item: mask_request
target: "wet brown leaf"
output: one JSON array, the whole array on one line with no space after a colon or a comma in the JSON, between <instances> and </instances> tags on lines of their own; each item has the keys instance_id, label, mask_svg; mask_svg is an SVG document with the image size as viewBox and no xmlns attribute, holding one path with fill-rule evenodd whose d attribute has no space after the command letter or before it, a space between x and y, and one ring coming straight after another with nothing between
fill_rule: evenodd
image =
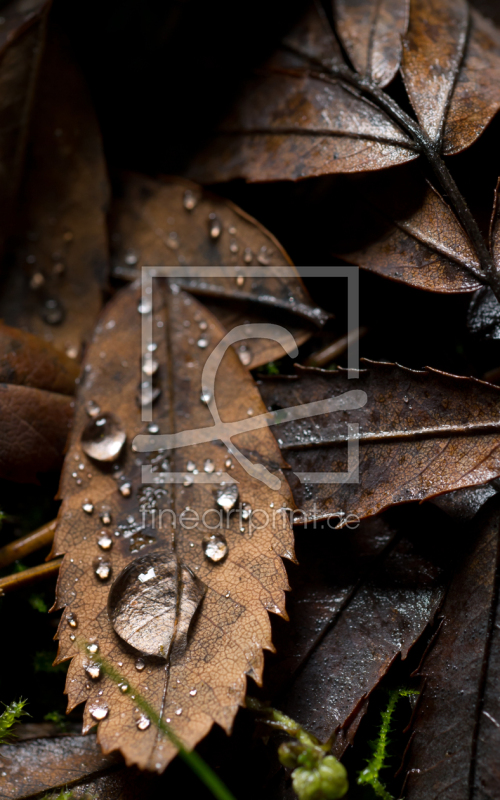
<instances>
[{"instance_id":1,"label":"wet brown leaf","mask_svg":"<svg viewBox=\"0 0 500 800\"><path fill-rule=\"evenodd\" d=\"M228 731L245 694L246 672L259 681L263 665L263 649L271 649L269 611L284 614L285 571L280 557L293 557L290 521L277 509L291 504L290 492L280 476L281 453L267 427L235 436L235 443L250 460L263 463L281 483L277 491L248 476L234 455L215 442L142 456L130 448L135 434L147 431L136 403L140 374L141 335L140 292L135 285L123 291L107 306L86 357L85 377L78 394L74 429L61 482L62 503L54 551L66 554L58 582L57 605L65 608L59 631L59 660L72 659L68 673L69 708L85 701L84 730L99 722L98 739L105 752L120 748L127 762L161 772L175 754L175 749L136 709L133 698L92 667L94 651L114 665L171 726L187 747L192 748L216 722ZM207 357L225 331L198 301L174 287L173 294L159 285L154 294L154 355L160 364L153 386L162 392L154 407L154 424L163 433L208 426L213 421L208 408L200 399L201 371ZM227 351L217 374L216 403L223 420L240 420L265 411L255 384L232 350ZM159 609L157 581L162 579L176 607L175 625L154 656L146 656L144 646L136 650L137 618L127 622L127 610L141 607L156 620ZM91 424L110 412L127 436L127 443L113 466L85 456L79 440L90 419ZM233 513L220 541L214 541L213 514L219 505L238 508L235 486L241 502L253 509L276 510L276 523L260 518L261 529L250 531L250 520ZM118 579L139 604L117 608ZM226 487L198 482L198 474L204 477L226 471ZM164 471L181 473L182 484L165 484ZM85 463L79 487L72 476L76 461ZM154 483L141 483L142 467L150 465ZM147 592L121 571L138 565L137 579ZM159 558L160 579L155 565L141 561L145 556ZM197 345L200 329L208 342L207 348ZM195 511L201 517L206 510L211 514L201 522L192 519ZM81 643L89 643L90 649L81 651Z\"/></svg>"},{"instance_id":2,"label":"wet brown leaf","mask_svg":"<svg viewBox=\"0 0 500 800\"><path fill-rule=\"evenodd\" d=\"M3 251L4 241L9 232L9 225L19 186L24 158L28 125L41 54L44 46L46 21L51 2L46 0L31 0L27 2L16 0L2 7L3 23L0 30L0 160L2 171L2 187L0 195L0 215L3 223L0 232L0 250Z\"/></svg>"},{"instance_id":3,"label":"wet brown leaf","mask_svg":"<svg viewBox=\"0 0 500 800\"><path fill-rule=\"evenodd\" d=\"M340 395L351 390L367 393L367 402L364 408L320 416L306 421L285 422L276 432L282 452L291 469L287 474L298 507L304 510L307 519L337 517L343 525L352 513L364 518L395 504L425 499L463 487L483 484L500 475L500 458L498 450L498 413L500 391L498 387L474 379L454 376L428 368L423 371L414 371L395 365L365 361L367 369L361 370L357 379L349 380L344 370L331 372L314 369L298 368L297 378L275 379L261 382L261 392L267 405L279 409ZM347 441L359 441L359 483L319 483L315 485L300 482L299 474L316 472L328 475L347 471ZM347 424L360 426L349 432Z\"/></svg>"},{"instance_id":4,"label":"wet brown leaf","mask_svg":"<svg viewBox=\"0 0 500 800\"><path fill-rule=\"evenodd\" d=\"M109 191L99 129L84 80L61 33L51 25L41 70L27 160L28 167L21 199L21 213L18 223L19 239L11 256L13 262L0 296L0 314L8 323L40 335L73 358L79 358L83 343L89 339L102 303L102 294L107 278L107 239L105 217Z\"/></svg>"},{"instance_id":5,"label":"wet brown leaf","mask_svg":"<svg viewBox=\"0 0 500 800\"><path fill-rule=\"evenodd\" d=\"M498 754L500 745L499 670L500 641L497 617L497 596L496 575L498 567L499 515L490 509L486 519L482 518L467 554L451 585L444 604L442 625L420 669L424 682L412 728L413 736L409 749L408 772L403 795L409 799L443 797L459 800L467 798L492 798L498 795Z\"/></svg>"},{"instance_id":6,"label":"wet brown leaf","mask_svg":"<svg viewBox=\"0 0 500 800\"><path fill-rule=\"evenodd\" d=\"M404 175L384 175L383 179L377 176L366 185L362 194L353 191L346 202L346 230L350 226L349 234L344 233L344 241L339 244L337 251L345 260L386 277L433 292L471 292L480 287L484 279L477 257L464 231L450 208L437 191L417 174ZM360 213L363 221L363 231L359 225Z\"/></svg>"},{"instance_id":7,"label":"wet brown leaf","mask_svg":"<svg viewBox=\"0 0 500 800\"><path fill-rule=\"evenodd\" d=\"M400 37L406 26L406 2L334 2L335 26L357 73L349 76L327 18L313 4L302 21L286 38L269 62L248 82L210 145L192 161L189 176L204 183L224 181L243 177L250 181L292 180L321 175L371 171L409 162L418 157L412 133L388 96L380 95L379 84L386 85L399 67ZM412 4L401 70L409 96L423 129L445 154L457 153L472 145L500 108L500 33L476 11L471 12L465 0L418 1Z\"/></svg>"},{"instance_id":8,"label":"wet brown leaf","mask_svg":"<svg viewBox=\"0 0 500 800\"><path fill-rule=\"evenodd\" d=\"M190 173L193 178L202 182L218 182L240 177L253 181L296 179L327 174L356 172L378 169L410 161L417 157L411 141L386 114L325 74L320 78L317 66L315 76L311 75L310 58L324 65L325 73L331 63L341 58L338 46L326 20L319 15L316 6L312 6L306 16L284 41L283 46L260 73L253 78L245 88L239 101L214 141L193 163Z\"/></svg>"},{"instance_id":9,"label":"wet brown leaf","mask_svg":"<svg viewBox=\"0 0 500 800\"><path fill-rule=\"evenodd\" d=\"M353 3L348 0L333 0L333 10L337 31L348 54L358 73L365 75L381 86L389 84L399 70L402 53L402 37L406 32L408 25L410 4L409 0L384 0L380 2L369 0Z\"/></svg>"},{"instance_id":10,"label":"wet brown leaf","mask_svg":"<svg viewBox=\"0 0 500 800\"><path fill-rule=\"evenodd\" d=\"M75 393L75 381L78 376L78 370L72 360L59 353L48 343L28 333L0 324L0 410L2 421L0 440L0 477L20 482L35 482L38 473L57 469L61 464L73 412L71 395Z\"/></svg>"},{"instance_id":11,"label":"wet brown leaf","mask_svg":"<svg viewBox=\"0 0 500 800\"><path fill-rule=\"evenodd\" d=\"M130 174L123 177L121 197L115 201L112 221L115 274L136 277L141 266L234 266L243 264L269 273L269 277L195 278L177 280L179 285L200 296L227 330L243 323L268 321L271 312L274 320L284 317L299 346L308 339L311 331L324 325L329 315L314 305L298 274L284 278L274 274L273 267L293 267L289 258L277 240L259 223L231 202L211 194L192 182L177 178L156 181L141 175ZM245 366L255 368L284 355L281 346L269 340L254 339L239 345L240 359Z\"/></svg>"},{"instance_id":12,"label":"wet brown leaf","mask_svg":"<svg viewBox=\"0 0 500 800\"><path fill-rule=\"evenodd\" d=\"M420 123L432 140L440 142L443 127L465 48L468 34L469 10L466 0L441 0L437 3L427 0L413 0L408 33L404 40L402 71L405 84L409 97Z\"/></svg>"}]
</instances>

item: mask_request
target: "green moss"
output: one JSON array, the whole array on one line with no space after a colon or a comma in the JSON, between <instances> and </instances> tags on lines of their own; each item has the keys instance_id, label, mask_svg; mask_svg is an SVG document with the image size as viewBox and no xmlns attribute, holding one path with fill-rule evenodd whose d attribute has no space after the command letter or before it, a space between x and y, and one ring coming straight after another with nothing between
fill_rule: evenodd
<instances>
[{"instance_id":1,"label":"green moss","mask_svg":"<svg viewBox=\"0 0 500 800\"><path fill-rule=\"evenodd\" d=\"M24 710L27 700L20 699L19 701L10 704L6 706L4 711L0 716L0 744L8 740L11 735L12 735L11 730L14 724L23 716L28 713Z\"/></svg>"}]
</instances>

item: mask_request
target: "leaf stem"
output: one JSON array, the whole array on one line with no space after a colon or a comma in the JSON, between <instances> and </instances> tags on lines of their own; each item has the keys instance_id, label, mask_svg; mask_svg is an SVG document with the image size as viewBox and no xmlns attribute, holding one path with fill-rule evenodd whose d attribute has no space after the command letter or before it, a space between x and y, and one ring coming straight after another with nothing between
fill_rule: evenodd
<instances>
[{"instance_id":1,"label":"leaf stem","mask_svg":"<svg viewBox=\"0 0 500 800\"><path fill-rule=\"evenodd\" d=\"M9 543L0 549L0 568L4 568L17 560L19 560L45 546L50 544L53 540L56 524L56 520L52 520L31 533Z\"/></svg>"},{"instance_id":2,"label":"leaf stem","mask_svg":"<svg viewBox=\"0 0 500 800\"><path fill-rule=\"evenodd\" d=\"M57 575L59 571L62 561L62 557L43 564L0 578L0 596L8 592L26 587L47 578L50 578Z\"/></svg>"}]
</instances>

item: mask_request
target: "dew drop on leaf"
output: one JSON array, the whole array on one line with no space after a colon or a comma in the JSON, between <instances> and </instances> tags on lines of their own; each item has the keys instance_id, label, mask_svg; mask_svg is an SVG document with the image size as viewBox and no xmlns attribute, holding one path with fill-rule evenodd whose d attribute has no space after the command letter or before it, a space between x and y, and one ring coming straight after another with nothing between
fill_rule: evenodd
<instances>
[{"instance_id":1,"label":"dew drop on leaf","mask_svg":"<svg viewBox=\"0 0 500 800\"><path fill-rule=\"evenodd\" d=\"M151 723L150 719L145 715L141 715L141 716L137 722L137 728L142 731L146 730L150 727Z\"/></svg>"},{"instance_id":2,"label":"dew drop on leaf","mask_svg":"<svg viewBox=\"0 0 500 800\"><path fill-rule=\"evenodd\" d=\"M94 705L90 707L90 714L93 719L97 721L101 721L105 719L109 713L109 708L105 705Z\"/></svg>"},{"instance_id":3,"label":"dew drop on leaf","mask_svg":"<svg viewBox=\"0 0 500 800\"><path fill-rule=\"evenodd\" d=\"M148 554L131 562L116 579L109 593L108 612L114 630L122 640L142 653L167 659L173 651L184 650L191 621L204 595L204 587L188 568L180 566L173 555Z\"/></svg>"},{"instance_id":4,"label":"dew drop on leaf","mask_svg":"<svg viewBox=\"0 0 500 800\"><path fill-rule=\"evenodd\" d=\"M215 563L219 563L224 560L228 553L228 547L226 541L222 536L214 534L203 540L203 550L206 558Z\"/></svg>"},{"instance_id":5,"label":"dew drop on leaf","mask_svg":"<svg viewBox=\"0 0 500 800\"><path fill-rule=\"evenodd\" d=\"M97 461L104 462L110 462L116 460L120 454L126 440L126 435L120 423L114 415L110 413L106 413L90 421L85 428L81 437L81 445L84 452L91 458Z\"/></svg>"},{"instance_id":6,"label":"dew drop on leaf","mask_svg":"<svg viewBox=\"0 0 500 800\"><path fill-rule=\"evenodd\" d=\"M217 492L216 501L218 506L227 512L234 508L238 500L238 488L237 484L230 484Z\"/></svg>"}]
</instances>

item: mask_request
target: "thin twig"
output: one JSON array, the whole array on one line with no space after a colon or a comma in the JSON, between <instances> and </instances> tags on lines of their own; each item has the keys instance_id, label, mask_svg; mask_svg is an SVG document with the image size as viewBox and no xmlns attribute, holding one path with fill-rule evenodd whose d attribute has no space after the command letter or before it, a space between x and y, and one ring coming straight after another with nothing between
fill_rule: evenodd
<instances>
[{"instance_id":1,"label":"thin twig","mask_svg":"<svg viewBox=\"0 0 500 800\"><path fill-rule=\"evenodd\" d=\"M20 559L52 543L56 525L56 520L52 520L31 533L9 543L0 549L0 568L3 568Z\"/></svg>"},{"instance_id":2,"label":"thin twig","mask_svg":"<svg viewBox=\"0 0 500 800\"><path fill-rule=\"evenodd\" d=\"M346 335L338 339L310 355L304 363L305 366L322 367L333 361L343 354L350 346L356 342L367 333L367 327L362 327L351 331Z\"/></svg>"},{"instance_id":3,"label":"thin twig","mask_svg":"<svg viewBox=\"0 0 500 800\"><path fill-rule=\"evenodd\" d=\"M59 558L43 564L0 578L0 596L12 591L26 587L57 575L63 559Z\"/></svg>"}]
</instances>

